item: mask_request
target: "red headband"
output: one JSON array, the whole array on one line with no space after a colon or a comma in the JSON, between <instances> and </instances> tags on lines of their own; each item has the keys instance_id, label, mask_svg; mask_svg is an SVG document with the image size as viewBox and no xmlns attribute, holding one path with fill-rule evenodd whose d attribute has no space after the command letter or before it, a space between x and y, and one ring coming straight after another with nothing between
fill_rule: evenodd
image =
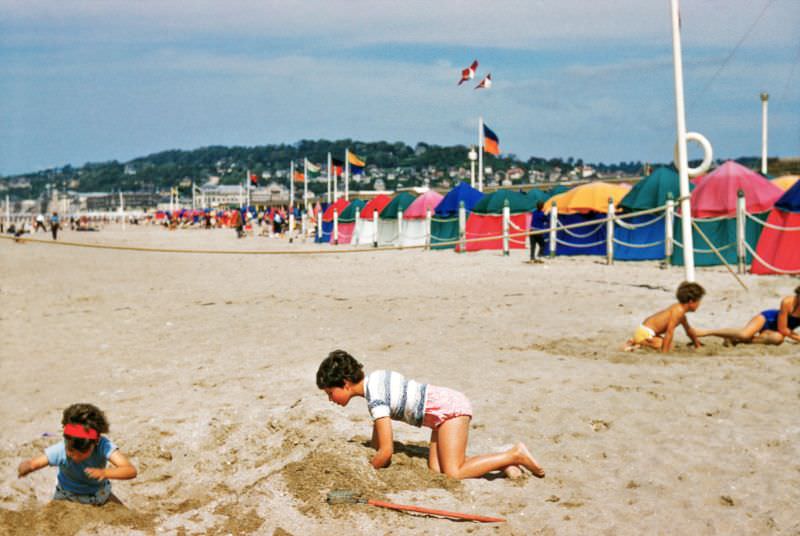
<instances>
[{"instance_id":1,"label":"red headband","mask_svg":"<svg viewBox=\"0 0 800 536\"><path fill-rule=\"evenodd\" d=\"M72 437L93 440L97 440L99 436L97 430L89 428L85 428L83 425L71 423L64 425L63 434Z\"/></svg>"}]
</instances>

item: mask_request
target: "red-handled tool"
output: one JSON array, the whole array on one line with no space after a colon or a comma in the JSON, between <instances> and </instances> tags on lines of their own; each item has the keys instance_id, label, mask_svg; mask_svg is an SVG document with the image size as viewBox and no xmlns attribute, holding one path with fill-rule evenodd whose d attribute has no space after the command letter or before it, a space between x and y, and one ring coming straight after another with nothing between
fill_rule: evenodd
<instances>
[{"instance_id":1,"label":"red-handled tool","mask_svg":"<svg viewBox=\"0 0 800 536\"><path fill-rule=\"evenodd\" d=\"M402 511L408 511L456 519L468 520L486 523L492 523L505 522L506 519L433 509L424 507L408 505L402 505L371 499L366 499L359 496L356 492L344 490L335 490L328 493L326 501L330 504L343 504L347 503L352 504L358 503Z\"/></svg>"}]
</instances>

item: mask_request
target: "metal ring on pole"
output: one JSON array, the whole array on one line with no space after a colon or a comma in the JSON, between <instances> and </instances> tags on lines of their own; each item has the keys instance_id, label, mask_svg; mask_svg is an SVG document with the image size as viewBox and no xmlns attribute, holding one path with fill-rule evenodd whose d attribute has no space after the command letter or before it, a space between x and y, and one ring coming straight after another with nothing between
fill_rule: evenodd
<instances>
[{"instance_id":1,"label":"metal ring on pole","mask_svg":"<svg viewBox=\"0 0 800 536\"><path fill-rule=\"evenodd\" d=\"M692 177L704 174L709 168L713 160L713 150L710 142L702 134L695 132L687 132L686 135L687 145L689 141L695 141L700 145L704 153L704 157L700 165L695 168L687 166L687 171L689 176ZM679 161L678 150L678 142L676 141L674 149L674 156L675 168L679 167L677 163Z\"/></svg>"}]
</instances>

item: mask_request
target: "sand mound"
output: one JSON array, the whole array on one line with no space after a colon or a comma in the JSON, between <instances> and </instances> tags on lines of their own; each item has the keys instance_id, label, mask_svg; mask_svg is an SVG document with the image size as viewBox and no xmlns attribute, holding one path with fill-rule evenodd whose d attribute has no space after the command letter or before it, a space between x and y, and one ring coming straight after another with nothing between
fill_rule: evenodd
<instances>
[{"instance_id":1,"label":"sand mound","mask_svg":"<svg viewBox=\"0 0 800 536\"><path fill-rule=\"evenodd\" d=\"M0 534L17 535L55 535L62 536L73 535L92 526L109 525L130 534L136 531L148 534L154 531L154 515L134 511L117 504L108 504L102 507L93 507L65 501L53 501L43 506L34 504L17 511L0 509Z\"/></svg>"}]
</instances>

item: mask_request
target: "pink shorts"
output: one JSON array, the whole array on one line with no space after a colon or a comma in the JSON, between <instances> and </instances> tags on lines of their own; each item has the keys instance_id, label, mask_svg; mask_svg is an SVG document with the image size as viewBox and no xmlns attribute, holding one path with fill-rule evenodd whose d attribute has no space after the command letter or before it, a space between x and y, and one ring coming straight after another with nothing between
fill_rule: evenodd
<instances>
[{"instance_id":1,"label":"pink shorts","mask_svg":"<svg viewBox=\"0 0 800 536\"><path fill-rule=\"evenodd\" d=\"M436 430L446 420L460 416L473 416L470 400L462 393L458 391L444 387L429 385L427 386L425 407L422 425Z\"/></svg>"}]
</instances>

